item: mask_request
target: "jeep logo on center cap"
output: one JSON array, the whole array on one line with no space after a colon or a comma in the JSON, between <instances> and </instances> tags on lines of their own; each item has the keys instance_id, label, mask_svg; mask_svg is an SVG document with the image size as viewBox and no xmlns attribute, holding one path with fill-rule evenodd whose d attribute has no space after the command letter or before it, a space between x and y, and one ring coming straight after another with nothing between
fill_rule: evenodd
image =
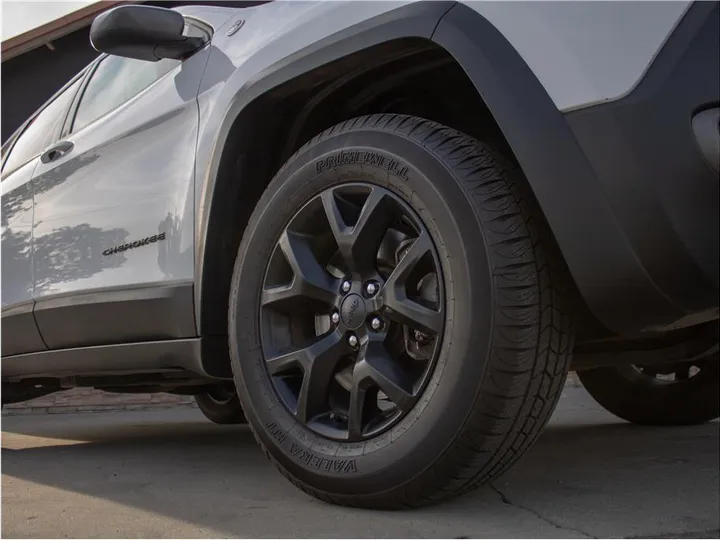
<instances>
[{"instance_id":1,"label":"jeep logo on center cap","mask_svg":"<svg viewBox=\"0 0 720 540\"><path fill-rule=\"evenodd\" d=\"M345 299L342 304L340 312L342 321L345 326L352 329L358 328L363 322L366 316L366 309L364 300L357 294L350 294Z\"/></svg>"}]
</instances>

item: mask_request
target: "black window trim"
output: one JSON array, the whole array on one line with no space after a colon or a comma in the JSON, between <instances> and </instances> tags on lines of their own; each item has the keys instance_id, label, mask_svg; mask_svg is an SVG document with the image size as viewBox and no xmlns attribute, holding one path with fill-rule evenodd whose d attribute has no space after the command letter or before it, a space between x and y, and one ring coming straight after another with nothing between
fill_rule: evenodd
<instances>
[{"instance_id":1,"label":"black window trim","mask_svg":"<svg viewBox=\"0 0 720 540\"><path fill-rule=\"evenodd\" d=\"M72 134L72 129L80 102L87 86L102 60L109 54L101 54L73 77L45 102L22 124L8 138L5 144L6 150L0 162L0 171L3 179L28 162L42 154L37 155L10 171L4 171L5 164L12 152L17 141L39 114L43 111L68 88L82 78L79 87L65 111L65 117L60 129L56 129L52 139L52 144ZM186 24L193 26L206 34L207 38L203 46L196 53L208 46L214 34L214 29L207 23L191 15L183 15ZM151 84L148 88L161 80L164 76Z\"/></svg>"},{"instance_id":2,"label":"black window trim","mask_svg":"<svg viewBox=\"0 0 720 540\"><path fill-rule=\"evenodd\" d=\"M84 95L86 89L90 81L97 70L101 62L110 55L102 53L98 58L97 57L88 68L84 79L81 84L79 89L71 104L65 119L61 133L61 138L65 138L73 133L72 129L78 109Z\"/></svg>"},{"instance_id":3,"label":"black window trim","mask_svg":"<svg viewBox=\"0 0 720 540\"><path fill-rule=\"evenodd\" d=\"M86 68L85 78L71 104L60 134L61 139L79 132L103 118L115 110L136 97L134 96L114 109L105 113L77 131L73 131L77 113L86 89L102 61L111 55L103 53ZM212 40L213 32L212 28L204 22L191 16L183 16L186 24L195 27L206 34L207 38L202 48L198 49L193 55L196 54L206 47ZM139 95L156 84L173 70L168 71L168 72L137 94Z\"/></svg>"},{"instance_id":4,"label":"black window trim","mask_svg":"<svg viewBox=\"0 0 720 540\"><path fill-rule=\"evenodd\" d=\"M214 35L214 28L208 23L199 18L192 15L183 15L185 20L186 24L193 26L202 32L206 34L206 41L203 46L205 46L211 41Z\"/></svg>"},{"instance_id":5,"label":"black window trim","mask_svg":"<svg viewBox=\"0 0 720 540\"><path fill-rule=\"evenodd\" d=\"M6 171L4 168L6 162L13 151L16 143L28 128L43 111L58 98L69 88L79 80L85 78L92 64L92 63L73 77L57 91L32 114L8 139L7 143L8 147L3 157L1 166L3 179L16 170L42 155L42 151L38 154L33 156L26 161L11 170ZM51 144L53 144L62 138L64 125L67 121L67 117L80 91L85 83L81 82L69 104L61 114L65 117L63 122L59 122L51 138Z\"/></svg>"}]
</instances>

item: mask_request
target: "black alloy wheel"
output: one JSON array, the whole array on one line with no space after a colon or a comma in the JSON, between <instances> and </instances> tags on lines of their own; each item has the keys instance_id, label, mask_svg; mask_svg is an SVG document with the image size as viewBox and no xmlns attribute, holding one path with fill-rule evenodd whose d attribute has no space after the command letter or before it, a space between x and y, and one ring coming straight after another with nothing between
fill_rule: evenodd
<instances>
[{"instance_id":1,"label":"black alloy wheel","mask_svg":"<svg viewBox=\"0 0 720 540\"><path fill-rule=\"evenodd\" d=\"M261 326L262 348L275 389L289 411L313 432L335 440L358 441L376 436L399 421L419 399L439 354L444 324L444 294L437 252L425 226L411 208L389 190L366 183L356 182L332 187L315 196L293 216L278 240L266 272L261 298Z\"/></svg>"},{"instance_id":2,"label":"black alloy wheel","mask_svg":"<svg viewBox=\"0 0 720 540\"><path fill-rule=\"evenodd\" d=\"M416 117L382 114L350 119L314 137L286 161L268 185L249 218L237 254L228 303L228 332L233 379L250 428L267 456L292 483L313 496L332 503L385 510L423 505L466 491L501 474L529 449L550 417L565 382L574 340L566 290L567 276L521 170L490 146L445 126Z\"/></svg>"}]
</instances>

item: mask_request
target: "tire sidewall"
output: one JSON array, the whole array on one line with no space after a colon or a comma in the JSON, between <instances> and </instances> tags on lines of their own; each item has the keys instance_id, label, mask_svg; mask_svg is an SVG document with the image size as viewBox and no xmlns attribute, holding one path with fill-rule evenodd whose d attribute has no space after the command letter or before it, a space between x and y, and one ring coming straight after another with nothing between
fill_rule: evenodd
<instances>
[{"instance_id":1,"label":"tire sidewall","mask_svg":"<svg viewBox=\"0 0 720 540\"><path fill-rule=\"evenodd\" d=\"M272 182L257 207L241 244L234 274L230 305L229 330L233 372L245 413L261 442L267 447L280 466L297 479L317 486L320 475L324 489L337 493L358 494L379 492L416 476L436 461L460 432L480 388L491 345L494 303L490 266L479 219L460 184L446 165L418 143L396 134L368 129L328 137L295 155ZM357 443L338 443L315 434L296 421L277 396L264 364L259 331L259 300L266 266L275 244L287 222L309 200L331 186L357 181L375 184L398 195L417 213L432 237L439 255L445 287L446 309L445 332L438 361L421 399L398 424L374 439ZM374 164L358 163L360 152L382 156Z\"/></svg>"}]
</instances>

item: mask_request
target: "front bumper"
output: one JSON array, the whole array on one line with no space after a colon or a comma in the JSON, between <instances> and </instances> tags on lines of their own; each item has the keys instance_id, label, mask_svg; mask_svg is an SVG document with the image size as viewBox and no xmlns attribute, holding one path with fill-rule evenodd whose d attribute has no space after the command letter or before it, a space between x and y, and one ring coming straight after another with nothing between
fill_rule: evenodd
<instances>
[{"instance_id":1,"label":"front bumper","mask_svg":"<svg viewBox=\"0 0 720 540\"><path fill-rule=\"evenodd\" d=\"M717 2L698 2L692 6L636 88L621 100L567 113L566 119L606 196L609 209L631 248L635 260L607 260L598 271L597 288L581 290L588 304L602 322L622 333L662 330L694 324L718 317L719 246L720 154L720 133L717 120L720 101L720 8ZM637 276L639 271L649 279L643 287L622 289L637 295L632 314L614 308L621 303L613 300L614 288L621 289L629 267Z\"/></svg>"}]
</instances>

